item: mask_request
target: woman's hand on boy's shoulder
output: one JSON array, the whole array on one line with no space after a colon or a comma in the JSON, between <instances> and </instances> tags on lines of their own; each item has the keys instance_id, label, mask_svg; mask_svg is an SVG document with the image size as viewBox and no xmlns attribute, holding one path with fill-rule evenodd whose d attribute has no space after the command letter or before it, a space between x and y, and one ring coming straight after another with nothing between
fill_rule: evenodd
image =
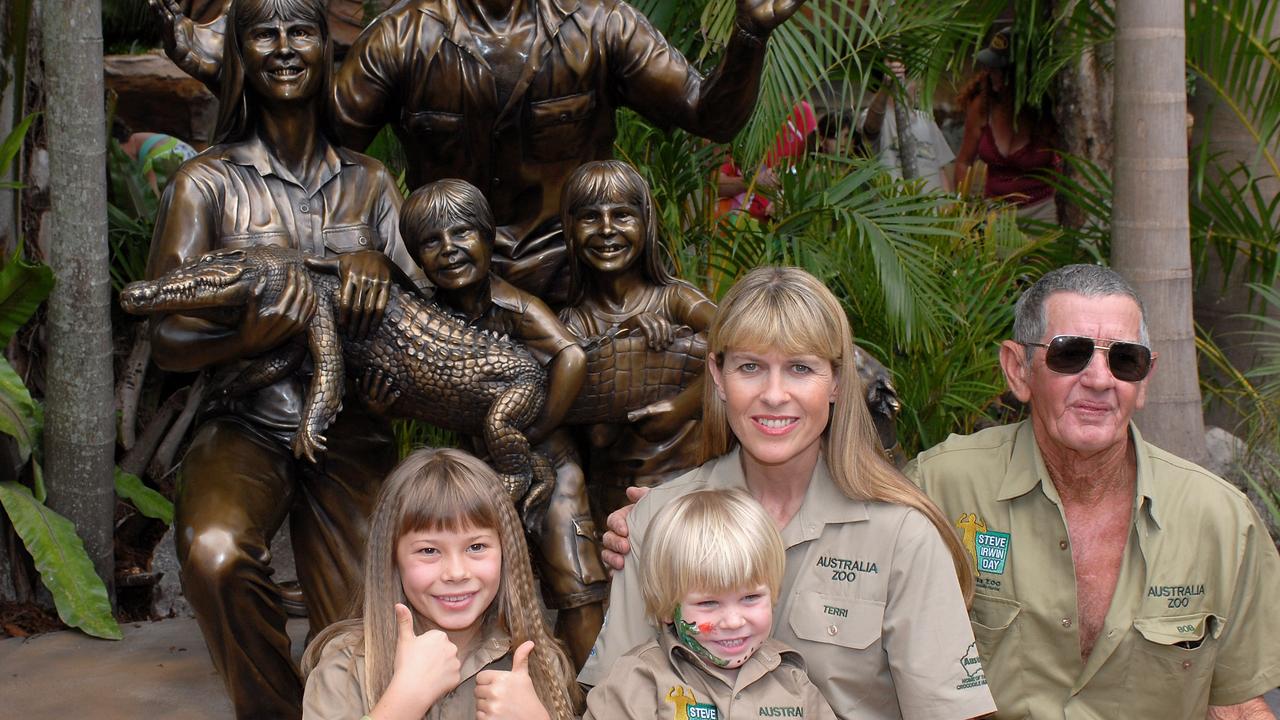
<instances>
[{"instance_id":1,"label":"woman's hand on boy's shoulder","mask_svg":"<svg viewBox=\"0 0 1280 720\"><path fill-rule=\"evenodd\" d=\"M515 650L511 671L486 670L477 674L475 690L477 720L549 720L549 715L538 697L529 672L529 657L535 646L533 641L527 640Z\"/></svg>"},{"instance_id":2,"label":"woman's hand on boy's shoulder","mask_svg":"<svg viewBox=\"0 0 1280 720\"><path fill-rule=\"evenodd\" d=\"M396 603L395 610L398 628L397 642L391 682L371 715L378 718L421 718L438 700L456 687L461 679L461 667L457 649L444 632L432 629L420 635L415 633L412 614L404 604Z\"/></svg>"},{"instance_id":3,"label":"woman's hand on boy's shoulder","mask_svg":"<svg viewBox=\"0 0 1280 720\"><path fill-rule=\"evenodd\" d=\"M634 486L626 489L626 494L631 503L610 513L606 520L606 531L603 536L603 548L600 556L611 572L624 570L626 558L630 553L628 518L634 507L652 488Z\"/></svg>"}]
</instances>

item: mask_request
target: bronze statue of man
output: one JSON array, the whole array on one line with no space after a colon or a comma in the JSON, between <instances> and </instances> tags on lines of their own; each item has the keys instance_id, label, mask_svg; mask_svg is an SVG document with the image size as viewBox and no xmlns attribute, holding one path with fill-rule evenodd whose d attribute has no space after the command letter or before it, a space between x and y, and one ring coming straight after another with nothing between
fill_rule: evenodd
<instances>
[{"instance_id":1,"label":"bronze statue of man","mask_svg":"<svg viewBox=\"0 0 1280 720\"><path fill-rule=\"evenodd\" d=\"M397 4L374 20L356 40L338 72L332 106L345 144L364 149L384 125L393 125L408 154L407 180L411 189L441 178L458 177L478 187L490 202L499 227L494 265L508 280L556 305L562 300L564 243L558 218L564 181L581 163L612 157L616 108L629 107L662 127L678 127L716 141L728 141L746 122L755 105L768 35L797 10L804 0L738 0L735 27L718 67L705 78L636 10L621 0L413 0ZM171 56L190 73L207 79L212 51L219 41L218 26L196 26L180 14L175 0L151 0L162 11L170 37Z\"/></svg>"},{"instance_id":2,"label":"bronze statue of man","mask_svg":"<svg viewBox=\"0 0 1280 720\"><path fill-rule=\"evenodd\" d=\"M299 718L303 685L291 657L280 593L271 580L269 542L287 516L313 634L342 616L358 582L369 513L381 480L397 460L388 423L351 402L329 434L329 450L318 465L294 459L287 443L298 423L305 392L292 376L232 402L209 404L184 459L176 502L175 531L184 590L195 611L215 665L224 680L238 718ZM334 145L335 132L323 120L331 73L331 47L322 0L234 0L229 12L216 146L181 166L162 198L147 273L152 279L211 250L263 244L286 246L337 259L342 286L337 319L348 333L361 334L378 323L385 307L392 260L413 277L422 278L398 237L399 193L388 171L377 161ZM306 272L294 272L278 300L260 308L254 302L236 319L170 315L152 320L155 362L169 370L227 372L302 330L316 307Z\"/></svg>"}]
</instances>

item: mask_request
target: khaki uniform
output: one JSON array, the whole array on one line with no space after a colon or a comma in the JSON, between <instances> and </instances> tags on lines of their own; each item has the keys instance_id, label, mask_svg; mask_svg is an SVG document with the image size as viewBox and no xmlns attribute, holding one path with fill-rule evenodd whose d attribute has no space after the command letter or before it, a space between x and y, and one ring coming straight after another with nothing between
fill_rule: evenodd
<instances>
[{"instance_id":1,"label":"khaki uniform","mask_svg":"<svg viewBox=\"0 0 1280 720\"><path fill-rule=\"evenodd\" d=\"M1280 556L1248 500L1232 486L1201 468L1143 442L1136 428L1130 426L1137 457L1136 504L1117 585L1103 628L1087 661L1080 660L1074 567L1068 533L1055 486L1050 482L1029 421L950 439L921 455L908 471L962 531L965 545L976 558L978 587L971 618L983 663L1003 718L1128 718L1140 707L1143 718L1205 718L1207 705L1233 705L1257 696L1280 684Z\"/></svg>"},{"instance_id":2,"label":"khaki uniform","mask_svg":"<svg viewBox=\"0 0 1280 720\"><path fill-rule=\"evenodd\" d=\"M355 635L348 633L334 638L326 645L316 666L307 677L303 705L303 720L354 720L368 714L372 708L365 704L362 690L365 678L365 655L354 653ZM472 653L461 659L460 684L429 709L423 720L474 720L476 713L475 689L477 675L484 670L510 670L512 666L509 636L492 624L487 626L480 644Z\"/></svg>"},{"instance_id":3,"label":"khaki uniform","mask_svg":"<svg viewBox=\"0 0 1280 720\"><path fill-rule=\"evenodd\" d=\"M786 572L774 614L773 637L796 649L804 658L812 679L840 718L970 718L995 709L974 646L952 560L932 523L919 512L899 505L851 500L834 485L823 462L818 463L800 508L781 534L787 550ZM673 498L705 488L745 487L738 451L734 451L650 492L633 510L629 522L632 550L625 570L614 577L605 626L578 680L596 686L622 654L651 638L652 630L646 623L638 576L648 524Z\"/></svg>"},{"instance_id":4,"label":"khaki uniform","mask_svg":"<svg viewBox=\"0 0 1280 720\"><path fill-rule=\"evenodd\" d=\"M836 718L830 706L806 674L805 664L799 654L782 643L769 638L731 677L730 672L710 665L678 641L668 624L656 639L628 653L614 664L604 681L589 692L584 720L670 720L729 720L733 718L788 717L823 720Z\"/></svg>"}]
</instances>

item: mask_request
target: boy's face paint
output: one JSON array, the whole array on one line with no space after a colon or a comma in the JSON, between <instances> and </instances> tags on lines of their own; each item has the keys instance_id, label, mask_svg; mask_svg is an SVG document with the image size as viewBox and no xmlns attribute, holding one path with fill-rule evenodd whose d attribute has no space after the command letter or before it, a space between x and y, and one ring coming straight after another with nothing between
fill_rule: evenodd
<instances>
[{"instance_id":1,"label":"boy's face paint","mask_svg":"<svg viewBox=\"0 0 1280 720\"><path fill-rule=\"evenodd\" d=\"M677 636L686 647L719 667L734 668L741 667L770 635L772 624L772 600L767 586L760 585L724 593L688 593L674 610L673 619Z\"/></svg>"}]
</instances>

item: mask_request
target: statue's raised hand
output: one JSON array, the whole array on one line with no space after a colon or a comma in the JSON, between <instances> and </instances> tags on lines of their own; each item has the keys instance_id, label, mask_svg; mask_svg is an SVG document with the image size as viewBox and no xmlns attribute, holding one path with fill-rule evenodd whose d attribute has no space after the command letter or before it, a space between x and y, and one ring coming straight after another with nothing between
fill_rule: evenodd
<instances>
[{"instance_id":1,"label":"statue's raised hand","mask_svg":"<svg viewBox=\"0 0 1280 720\"><path fill-rule=\"evenodd\" d=\"M765 37L794 14L805 0L737 0L737 21L740 27L750 34L759 37Z\"/></svg>"},{"instance_id":2,"label":"statue's raised hand","mask_svg":"<svg viewBox=\"0 0 1280 720\"><path fill-rule=\"evenodd\" d=\"M198 24L186 16L178 0L148 0L149 5L162 23L162 37L167 55L180 69L209 86L218 78L222 59L226 17L231 0L226 0L220 15L208 24Z\"/></svg>"}]
</instances>

